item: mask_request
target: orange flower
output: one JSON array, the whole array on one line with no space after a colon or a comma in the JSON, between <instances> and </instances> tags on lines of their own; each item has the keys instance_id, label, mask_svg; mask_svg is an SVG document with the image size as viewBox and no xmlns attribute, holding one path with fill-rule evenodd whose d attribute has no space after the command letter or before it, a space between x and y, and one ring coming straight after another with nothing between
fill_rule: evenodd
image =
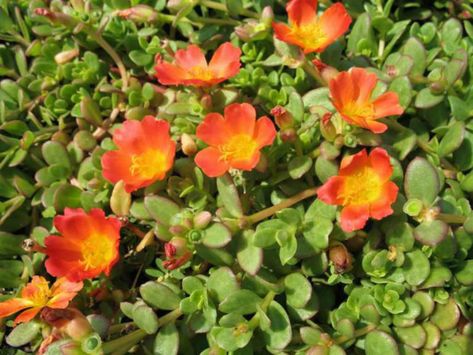
<instances>
[{"instance_id":1,"label":"orange flower","mask_svg":"<svg viewBox=\"0 0 473 355\"><path fill-rule=\"evenodd\" d=\"M390 180L393 170L391 165L389 156L385 150L381 148L374 148L368 157L365 149L354 155L346 157L342 160L338 176L331 177L317 192L319 198L326 203L333 205L339 205L343 206L341 213L341 226L344 231L349 232L363 228L370 217L379 220L394 213L391 206L397 199L398 187Z\"/></svg>"},{"instance_id":2,"label":"orange flower","mask_svg":"<svg viewBox=\"0 0 473 355\"><path fill-rule=\"evenodd\" d=\"M69 303L83 287L82 282L71 282L64 278L58 278L50 290L48 280L40 276L33 276L32 281L25 286L21 292L21 297L10 299L0 303L0 319L11 315L20 311L25 310L15 318L15 324L31 321L43 308L47 307L55 309L65 309Z\"/></svg>"},{"instance_id":3,"label":"orange flower","mask_svg":"<svg viewBox=\"0 0 473 355\"><path fill-rule=\"evenodd\" d=\"M264 116L256 120L256 112L253 106L244 102L243 104L232 104L226 107L224 113L224 117L217 113L211 113L206 116L204 120L197 128L197 137L209 145L209 146L198 153L195 158L195 162L204 172L208 177L216 177L221 176L230 169L251 170L257 165L260 159L260 151L263 146L271 145L276 135L276 131L273 123L268 117Z\"/></svg>"},{"instance_id":4,"label":"orange flower","mask_svg":"<svg viewBox=\"0 0 473 355\"><path fill-rule=\"evenodd\" d=\"M50 235L45 240L45 252L49 258L45 261L46 270L53 276L60 277L64 276L71 281L80 281L84 279L93 278L104 272L108 276L112 268L119 258L119 247L121 222L117 219L112 217L106 218L103 210L95 208L88 213L81 209L73 209L65 208L64 215L54 217L54 225L61 235Z\"/></svg>"},{"instance_id":5,"label":"orange flower","mask_svg":"<svg viewBox=\"0 0 473 355\"><path fill-rule=\"evenodd\" d=\"M399 115L403 113L404 109L400 106L397 94L393 92L388 92L381 95L375 99L370 98L377 83L377 77L374 73L370 73L364 69L360 68L353 68L346 72L342 72L332 79L329 84L332 101L333 104L344 120L351 124L371 130L374 133L382 133L386 131L387 125L376 121L380 118L392 115Z\"/></svg>"},{"instance_id":6,"label":"orange flower","mask_svg":"<svg viewBox=\"0 0 473 355\"><path fill-rule=\"evenodd\" d=\"M282 23L273 23L273 27L276 37L280 40L297 46L303 49L305 53L318 52L322 52L347 31L351 23L351 18L342 3L337 3L331 6L319 17L317 15L317 0L292 0L286 5L290 26Z\"/></svg>"},{"instance_id":7,"label":"orange flower","mask_svg":"<svg viewBox=\"0 0 473 355\"><path fill-rule=\"evenodd\" d=\"M125 184L125 191L131 192L165 178L166 174L172 167L175 153L175 143L171 138L169 134L169 125L166 121L158 120L151 116L146 116L142 121L128 120L124 123L122 128L115 130L113 134L113 141L118 146L118 150L106 152L102 157L103 177L113 183L123 180Z\"/></svg>"},{"instance_id":8,"label":"orange flower","mask_svg":"<svg viewBox=\"0 0 473 355\"><path fill-rule=\"evenodd\" d=\"M236 75L239 71L241 50L230 43L226 42L219 47L208 64L202 51L197 45L189 45L186 50L179 50L175 53L174 62L170 63L164 62L161 58L157 57L157 63L155 67L156 72L155 76L162 85L188 85L200 87L203 86L210 86L224 81Z\"/></svg>"}]
</instances>

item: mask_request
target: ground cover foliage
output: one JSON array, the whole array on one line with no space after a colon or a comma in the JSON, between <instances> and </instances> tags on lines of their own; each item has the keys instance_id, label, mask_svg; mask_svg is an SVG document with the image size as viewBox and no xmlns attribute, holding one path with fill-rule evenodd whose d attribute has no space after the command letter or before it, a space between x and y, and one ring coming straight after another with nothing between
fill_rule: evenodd
<instances>
[{"instance_id":1,"label":"ground cover foliage","mask_svg":"<svg viewBox=\"0 0 473 355\"><path fill-rule=\"evenodd\" d=\"M105 0L41 1L0 1L0 353L5 354L313 354L469 354L473 348L473 216L470 199L473 188L473 33L471 0L419 1L377 0L318 1L310 0Z\"/></svg>"}]
</instances>

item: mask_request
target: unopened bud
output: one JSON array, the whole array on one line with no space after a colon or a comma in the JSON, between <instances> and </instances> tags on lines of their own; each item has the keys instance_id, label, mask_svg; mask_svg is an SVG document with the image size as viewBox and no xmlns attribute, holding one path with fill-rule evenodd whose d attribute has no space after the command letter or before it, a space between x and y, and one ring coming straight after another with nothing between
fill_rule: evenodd
<instances>
[{"instance_id":1,"label":"unopened bud","mask_svg":"<svg viewBox=\"0 0 473 355\"><path fill-rule=\"evenodd\" d=\"M280 136L282 141L287 142L293 142L296 140L297 136L295 129L291 128L290 128L280 131Z\"/></svg>"},{"instance_id":2,"label":"unopened bud","mask_svg":"<svg viewBox=\"0 0 473 355\"><path fill-rule=\"evenodd\" d=\"M340 243L341 244L337 244L329 249L329 258L334 265L337 273L342 273L352 268L352 257L350 253L349 253L344 245Z\"/></svg>"},{"instance_id":3,"label":"unopened bud","mask_svg":"<svg viewBox=\"0 0 473 355\"><path fill-rule=\"evenodd\" d=\"M199 2L196 0L168 0L167 4L167 8L175 12L177 12L185 8L191 8Z\"/></svg>"},{"instance_id":4,"label":"unopened bud","mask_svg":"<svg viewBox=\"0 0 473 355\"><path fill-rule=\"evenodd\" d=\"M125 216L129 214L131 203L131 194L125 190L125 183L121 180L114 186L110 200L110 206L113 213L118 216Z\"/></svg>"},{"instance_id":5,"label":"unopened bud","mask_svg":"<svg viewBox=\"0 0 473 355\"><path fill-rule=\"evenodd\" d=\"M440 82L432 82L434 83L430 84L430 89L433 94L438 94L443 93L445 89L443 84Z\"/></svg>"},{"instance_id":6,"label":"unopened bud","mask_svg":"<svg viewBox=\"0 0 473 355\"><path fill-rule=\"evenodd\" d=\"M117 15L123 18L139 23L144 23L155 22L158 18L158 14L156 10L149 6L145 5L136 5L134 7L118 11Z\"/></svg>"},{"instance_id":7,"label":"unopened bud","mask_svg":"<svg viewBox=\"0 0 473 355\"><path fill-rule=\"evenodd\" d=\"M201 98L200 102L203 109L207 111L211 111L213 106L212 98L210 95L206 94Z\"/></svg>"},{"instance_id":8,"label":"unopened bud","mask_svg":"<svg viewBox=\"0 0 473 355\"><path fill-rule=\"evenodd\" d=\"M203 212L200 212L194 217L193 224L195 228L200 229L204 229L210 222L212 218L212 214L210 212L206 211L201 211Z\"/></svg>"},{"instance_id":9,"label":"unopened bud","mask_svg":"<svg viewBox=\"0 0 473 355\"><path fill-rule=\"evenodd\" d=\"M167 243L166 243L164 247L167 260L164 261L163 264L164 267L169 270L173 270L181 266L187 262L191 258L192 254L189 250L187 246L187 242L184 238L178 237L174 237Z\"/></svg>"},{"instance_id":10,"label":"unopened bud","mask_svg":"<svg viewBox=\"0 0 473 355\"><path fill-rule=\"evenodd\" d=\"M271 111L271 113L274 117L276 124L279 128L283 130L288 128L292 128L294 125L294 119L291 113L287 111L284 107L283 107L279 105L274 107Z\"/></svg>"},{"instance_id":11,"label":"unopened bud","mask_svg":"<svg viewBox=\"0 0 473 355\"><path fill-rule=\"evenodd\" d=\"M182 235L187 230L184 226L178 225L172 225L174 226L170 226L169 229L168 229L171 234L176 235Z\"/></svg>"},{"instance_id":12,"label":"unopened bud","mask_svg":"<svg viewBox=\"0 0 473 355\"><path fill-rule=\"evenodd\" d=\"M339 74L339 71L335 68L328 65L317 59L314 59L312 62L319 72L321 76L326 83L330 83L331 80Z\"/></svg>"},{"instance_id":13,"label":"unopened bud","mask_svg":"<svg viewBox=\"0 0 473 355\"><path fill-rule=\"evenodd\" d=\"M54 58L56 63L60 65L60 64L64 64L70 61L79 55L79 51L78 47L73 49L61 52L57 54L56 54Z\"/></svg>"},{"instance_id":14,"label":"unopened bud","mask_svg":"<svg viewBox=\"0 0 473 355\"><path fill-rule=\"evenodd\" d=\"M256 170L261 173L265 173L267 171L268 165L268 160L265 154L263 153L262 153L258 162L255 168L255 170Z\"/></svg>"},{"instance_id":15,"label":"unopened bud","mask_svg":"<svg viewBox=\"0 0 473 355\"><path fill-rule=\"evenodd\" d=\"M270 27L273 21L274 17L274 13L271 6L265 6L263 10L260 18L263 23L267 26Z\"/></svg>"},{"instance_id":16,"label":"unopened bud","mask_svg":"<svg viewBox=\"0 0 473 355\"><path fill-rule=\"evenodd\" d=\"M197 151L197 146L193 138L189 134L185 133L184 132L181 136L181 148L184 154L188 156L194 156Z\"/></svg>"},{"instance_id":17,"label":"unopened bud","mask_svg":"<svg viewBox=\"0 0 473 355\"><path fill-rule=\"evenodd\" d=\"M331 119L332 117L332 113L327 113L322 116L320 123L320 130L322 135L326 140L331 142L332 141L336 138L337 134L336 129Z\"/></svg>"}]
</instances>

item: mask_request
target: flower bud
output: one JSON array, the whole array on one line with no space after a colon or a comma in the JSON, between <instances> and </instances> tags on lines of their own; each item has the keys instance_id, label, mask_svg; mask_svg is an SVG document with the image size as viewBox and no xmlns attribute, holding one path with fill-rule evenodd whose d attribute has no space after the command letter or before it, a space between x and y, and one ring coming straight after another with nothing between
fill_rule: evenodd
<instances>
[{"instance_id":1,"label":"flower bud","mask_svg":"<svg viewBox=\"0 0 473 355\"><path fill-rule=\"evenodd\" d=\"M331 119L332 117L332 113L327 113L322 116L320 124L320 130L323 137L329 142L334 141L337 135L336 129Z\"/></svg>"},{"instance_id":2,"label":"flower bud","mask_svg":"<svg viewBox=\"0 0 473 355\"><path fill-rule=\"evenodd\" d=\"M287 142L293 142L296 140L297 136L295 129L291 128L290 128L280 131L280 136L282 141Z\"/></svg>"},{"instance_id":3,"label":"flower bud","mask_svg":"<svg viewBox=\"0 0 473 355\"><path fill-rule=\"evenodd\" d=\"M207 111L211 111L213 107L212 97L210 95L206 94L204 95L203 95L200 101L201 106Z\"/></svg>"},{"instance_id":4,"label":"flower bud","mask_svg":"<svg viewBox=\"0 0 473 355\"><path fill-rule=\"evenodd\" d=\"M351 255L343 244L339 243L329 249L329 258L334 265L337 273L342 273L351 269L353 260Z\"/></svg>"},{"instance_id":5,"label":"flower bud","mask_svg":"<svg viewBox=\"0 0 473 355\"><path fill-rule=\"evenodd\" d=\"M127 216L129 212L131 204L131 194L126 191L124 182L121 180L114 186L110 200L110 206L113 213L118 216Z\"/></svg>"},{"instance_id":6,"label":"flower bud","mask_svg":"<svg viewBox=\"0 0 473 355\"><path fill-rule=\"evenodd\" d=\"M93 331L86 317L78 310L73 308L59 309L53 309L46 306L41 312L41 319L53 327L57 333L71 338L75 340L81 340Z\"/></svg>"},{"instance_id":7,"label":"flower bud","mask_svg":"<svg viewBox=\"0 0 473 355\"><path fill-rule=\"evenodd\" d=\"M60 64L64 64L70 61L79 55L79 49L77 48L75 48L70 50L59 52L61 53L56 54L54 58L56 63L60 65Z\"/></svg>"},{"instance_id":8,"label":"flower bud","mask_svg":"<svg viewBox=\"0 0 473 355\"><path fill-rule=\"evenodd\" d=\"M265 7L264 7L262 12L261 14L261 18L260 18L263 24L264 24L268 27L270 27L274 19L274 13L271 6L267 6Z\"/></svg>"},{"instance_id":9,"label":"flower bud","mask_svg":"<svg viewBox=\"0 0 473 355\"><path fill-rule=\"evenodd\" d=\"M261 173L265 173L267 171L268 165L268 160L265 154L263 153L261 153L260 159L257 164L255 168L255 170Z\"/></svg>"},{"instance_id":10,"label":"flower bud","mask_svg":"<svg viewBox=\"0 0 473 355\"><path fill-rule=\"evenodd\" d=\"M294 126L294 119L291 113L287 111L284 107L283 107L279 105L274 107L271 111L271 113L274 117L277 126L282 130L289 128L293 128Z\"/></svg>"},{"instance_id":11,"label":"flower bud","mask_svg":"<svg viewBox=\"0 0 473 355\"><path fill-rule=\"evenodd\" d=\"M158 14L156 10L149 6L145 5L136 5L134 7L118 11L117 15L123 18L128 19L134 22L140 23L151 22L155 22L158 18Z\"/></svg>"},{"instance_id":12,"label":"flower bud","mask_svg":"<svg viewBox=\"0 0 473 355\"><path fill-rule=\"evenodd\" d=\"M167 5L166 5L168 9L177 12L185 8L191 8L199 2L196 0L168 0Z\"/></svg>"},{"instance_id":13,"label":"flower bud","mask_svg":"<svg viewBox=\"0 0 473 355\"><path fill-rule=\"evenodd\" d=\"M184 132L181 136L181 148L184 154L188 156L194 156L197 151L197 146L193 138L189 134L185 133Z\"/></svg>"},{"instance_id":14,"label":"flower bud","mask_svg":"<svg viewBox=\"0 0 473 355\"><path fill-rule=\"evenodd\" d=\"M319 72L321 76L326 83L330 83L330 82L333 78L339 74L339 71L335 68L328 65L317 59L314 59L312 62Z\"/></svg>"},{"instance_id":15,"label":"flower bud","mask_svg":"<svg viewBox=\"0 0 473 355\"><path fill-rule=\"evenodd\" d=\"M195 228L200 229L204 229L210 222L212 218L212 214L210 212L206 211L201 211L203 212L200 212L194 217L193 224Z\"/></svg>"},{"instance_id":16,"label":"flower bud","mask_svg":"<svg viewBox=\"0 0 473 355\"><path fill-rule=\"evenodd\" d=\"M164 267L169 270L173 270L181 266L187 262L191 258L192 254L189 250L187 246L187 242L184 238L178 237L174 237L167 243L166 243L164 247L167 260L164 261L163 264Z\"/></svg>"}]
</instances>

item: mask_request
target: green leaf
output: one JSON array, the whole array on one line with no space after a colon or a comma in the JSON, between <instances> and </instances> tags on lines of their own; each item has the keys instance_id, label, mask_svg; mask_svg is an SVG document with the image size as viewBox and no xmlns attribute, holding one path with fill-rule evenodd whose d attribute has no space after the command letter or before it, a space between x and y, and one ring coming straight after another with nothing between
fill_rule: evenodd
<instances>
[{"instance_id":1,"label":"green leaf","mask_svg":"<svg viewBox=\"0 0 473 355\"><path fill-rule=\"evenodd\" d=\"M197 244L195 247L197 254L205 260L212 264L222 266L226 265L228 266L234 264L234 259L233 255L222 249L215 249L209 248L201 244Z\"/></svg>"},{"instance_id":2,"label":"green leaf","mask_svg":"<svg viewBox=\"0 0 473 355\"><path fill-rule=\"evenodd\" d=\"M235 313L244 315L247 314L252 314L256 312L256 305L260 303L262 300L261 298L251 291L246 289L242 289L234 292L230 294L220 303L219 308L220 311L226 313Z\"/></svg>"},{"instance_id":3,"label":"green leaf","mask_svg":"<svg viewBox=\"0 0 473 355\"><path fill-rule=\"evenodd\" d=\"M421 109L425 109L433 107L439 104L444 100L445 96L441 94L433 94L430 88L424 88L417 94L415 102L415 107Z\"/></svg>"},{"instance_id":4,"label":"green leaf","mask_svg":"<svg viewBox=\"0 0 473 355\"><path fill-rule=\"evenodd\" d=\"M263 261L263 253L262 249L254 245L253 242L254 236L255 234L251 232L243 232L241 236L238 239L238 244L237 259L240 266L246 272L251 275L256 275L260 269L262 265Z\"/></svg>"},{"instance_id":5,"label":"green leaf","mask_svg":"<svg viewBox=\"0 0 473 355\"><path fill-rule=\"evenodd\" d=\"M417 249L413 251L405 254L405 261L403 265L403 270L405 278L407 283L413 286L417 286L426 280L430 273L430 265L429 260L425 254L421 250Z\"/></svg>"},{"instance_id":6,"label":"green leaf","mask_svg":"<svg viewBox=\"0 0 473 355\"><path fill-rule=\"evenodd\" d=\"M308 172L312 166L312 160L310 157L306 156L303 156L299 157L292 158L288 165L288 169L290 177L295 180L301 178L304 174Z\"/></svg>"},{"instance_id":7,"label":"green leaf","mask_svg":"<svg viewBox=\"0 0 473 355\"><path fill-rule=\"evenodd\" d=\"M237 328L229 328L217 327L213 328L212 333L215 337L218 345L223 349L230 352L234 352L238 349L244 348L250 341L252 339L253 333L251 330L242 331ZM242 323L242 327L246 327L246 325Z\"/></svg>"},{"instance_id":8,"label":"green leaf","mask_svg":"<svg viewBox=\"0 0 473 355\"><path fill-rule=\"evenodd\" d=\"M284 265L288 263L294 256L297 250L297 240L294 234L287 234L287 238L282 242L279 253L279 257L282 265Z\"/></svg>"},{"instance_id":9,"label":"green leaf","mask_svg":"<svg viewBox=\"0 0 473 355\"><path fill-rule=\"evenodd\" d=\"M377 355L381 354L386 355L400 355L399 350L396 342L391 336L384 332L377 330L375 330L368 333L365 339L365 349L366 355Z\"/></svg>"},{"instance_id":10,"label":"green leaf","mask_svg":"<svg viewBox=\"0 0 473 355\"><path fill-rule=\"evenodd\" d=\"M305 306L309 301L311 297L312 293L312 287L309 281L302 274L298 273L292 273L285 277L284 281L286 296L286 300L288 304L295 308L301 308Z\"/></svg>"},{"instance_id":11,"label":"green leaf","mask_svg":"<svg viewBox=\"0 0 473 355\"><path fill-rule=\"evenodd\" d=\"M271 349L280 350L284 349L289 343L291 341L292 335L291 323L287 314L283 307L278 303L276 301L272 301L267 310L267 315L270 321L270 326L262 329L266 345Z\"/></svg>"},{"instance_id":12,"label":"green leaf","mask_svg":"<svg viewBox=\"0 0 473 355\"><path fill-rule=\"evenodd\" d=\"M147 53L141 50L133 50L129 52L129 56L130 58L133 62L134 63L139 66L146 66L151 63L152 63L153 59L153 55Z\"/></svg>"},{"instance_id":13,"label":"green leaf","mask_svg":"<svg viewBox=\"0 0 473 355\"><path fill-rule=\"evenodd\" d=\"M330 99L330 94L329 89L324 87L325 88L320 88L312 90L308 92L304 95L302 99L304 104L304 107L309 108L313 106L322 106L329 110L335 110Z\"/></svg>"},{"instance_id":14,"label":"green leaf","mask_svg":"<svg viewBox=\"0 0 473 355\"><path fill-rule=\"evenodd\" d=\"M25 253L25 251L22 246L23 242L26 237L24 236L11 234L9 233L0 231L0 256L12 256L21 255Z\"/></svg>"},{"instance_id":15,"label":"green leaf","mask_svg":"<svg viewBox=\"0 0 473 355\"><path fill-rule=\"evenodd\" d=\"M459 121L456 122L448 128L447 132L440 142L438 149L438 153L440 157L446 156L452 153L458 149L461 145L463 141L465 133L465 127L463 122Z\"/></svg>"},{"instance_id":16,"label":"green leaf","mask_svg":"<svg viewBox=\"0 0 473 355\"><path fill-rule=\"evenodd\" d=\"M455 328L460 318L460 311L454 299L450 298L447 303L443 304L439 303L436 304L434 312L430 319L433 323L443 331L446 331Z\"/></svg>"},{"instance_id":17,"label":"green leaf","mask_svg":"<svg viewBox=\"0 0 473 355\"><path fill-rule=\"evenodd\" d=\"M410 162L406 170L404 185L405 192L408 199L418 199L424 202L425 206L430 206L435 200L440 190L440 182L438 174L434 166L430 162L423 158L417 157Z\"/></svg>"},{"instance_id":18,"label":"green leaf","mask_svg":"<svg viewBox=\"0 0 473 355\"><path fill-rule=\"evenodd\" d=\"M158 329L159 325L157 316L154 312L150 307L143 304L137 303L133 308L132 313L134 322L139 328L143 330L148 334L154 334Z\"/></svg>"},{"instance_id":19,"label":"green leaf","mask_svg":"<svg viewBox=\"0 0 473 355\"><path fill-rule=\"evenodd\" d=\"M324 250L328 248L329 240L329 236L333 229L333 225L331 221L323 217L319 217L315 219L304 224L303 235L304 239L316 250Z\"/></svg>"},{"instance_id":20,"label":"green leaf","mask_svg":"<svg viewBox=\"0 0 473 355\"><path fill-rule=\"evenodd\" d=\"M71 164L68 153L65 148L61 143L54 141L49 141L44 143L42 147L42 153L45 160L49 165L58 165L67 168L69 171L71 168Z\"/></svg>"},{"instance_id":21,"label":"green leaf","mask_svg":"<svg viewBox=\"0 0 473 355\"><path fill-rule=\"evenodd\" d=\"M348 51L354 54L361 54L374 55L377 51L377 44L373 29L370 15L366 12L363 12L357 19L350 32L348 39L347 47ZM367 51L360 51L360 43L363 43L363 48Z\"/></svg>"},{"instance_id":22,"label":"green leaf","mask_svg":"<svg viewBox=\"0 0 473 355\"><path fill-rule=\"evenodd\" d=\"M255 234L253 240L254 245L258 247L265 248L272 246L276 241L278 233L285 233L288 228L289 230L289 225L280 220L276 219L266 221L262 222L257 225Z\"/></svg>"},{"instance_id":23,"label":"green leaf","mask_svg":"<svg viewBox=\"0 0 473 355\"><path fill-rule=\"evenodd\" d=\"M406 42L403 47L402 52L405 55L410 56L413 60L414 65L411 71L411 75L416 76L422 76L426 68L427 64L427 56L425 48L421 42L415 37L410 37Z\"/></svg>"},{"instance_id":24,"label":"green leaf","mask_svg":"<svg viewBox=\"0 0 473 355\"><path fill-rule=\"evenodd\" d=\"M416 239L421 243L425 245L433 246L437 245L445 239L448 233L448 225L442 221L438 220L434 220L432 221L424 221L418 226L414 229L414 235Z\"/></svg>"},{"instance_id":25,"label":"green leaf","mask_svg":"<svg viewBox=\"0 0 473 355\"><path fill-rule=\"evenodd\" d=\"M413 96L412 89L412 84L407 76L402 76L394 79L389 85L388 90L397 93L398 97L399 97L399 101L402 107L407 108L410 104Z\"/></svg>"},{"instance_id":26,"label":"green leaf","mask_svg":"<svg viewBox=\"0 0 473 355\"><path fill-rule=\"evenodd\" d=\"M211 295L215 296L218 301L222 302L226 297L240 289L240 287L233 272L227 267L221 267L211 273L208 279L207 284L207 288Z\"/></svg>"},{"instance_id":27,"label":"green leaf","mask_svg":"<svg viewBox=\"0 0 473 355\"><path fill-rule=\"evenodd\" d=\"M455 274L455 278L462 284L466 286L472 286L473 284L473 260L467 260Z\"/></svg>"},{"instance_id":28,"label":"green leaf","mask_svg":"<svg viewBox=\"0 0 473 355\"><path fill-rule=\"evenodd\" d=\"M419 349L425 344L426 340L426 335L425 331L421 325L417 324L411 327L397 328L394 329L396 335L403 343L412 347L415 349Z\"/></svg>"},{"instance_id":29,"label":"green leaf","mask_svg":"<svg viewBox=\"0 0 473 355\"><path fill-rule=\"evenodd\" d=\"M231 177L228 175L224 175L223 177L217 178L217 187L221 201L226 210L234 217L238 218L243 216L243 212L238 192L233 182Z\"/></svg>"},{"instance_id":30,"label":"green leaf","mask_svg":"<svg viewBox=\"0 0 473 355\"><path fill-rule=\"evenodd\" d=\"M19 324L15 327L6 338L6 343L13 347L19 347L25 345L29 343L39 335L41 328L40 323L33 321L28 322Z\"/></svg>"},{"instance_id":31,"label":"green leaf","mask_svg":"<svg viewBox=\"0 0 473 355\"><path fill-rule=\"evenodd\" d=\"M173 217L177 215L181 210L179 206L174 202L169 199L159 196L145 196L144 202L146 209L152 218L162 224L166 226L171 226Z\"/></svg>"},{"instance_id":32,"label":"green leaf","mask_svg":"<svg viewBox=\"0 0 473 355\"><path fill-rule=\"evenodd\" d=\"M140 294L144 301L150 305L159 309L164 310L173 310L178 308L180 301L180 297L172 290L164 284L152 281L150 281L145 283L140 286Z\"/></svg>"},{"instance_id":33,"label":"green leaf","mask_svg":"<svg viewBox=\"0 0 473 355\"><path fill-rule=\"evenodd\" d=\"M229 15L232 17L238 17L241 12L243 9L243 7L242 0L225 0L226 7Z\"/></svg>"},{"instance_id":34,"label":"green leaf","mask_svg":"<svg viewBox=\"0 0 473 355\"><path fill-rule=\"evenodd\" d=\"M219 248L223 247L228 244L231 240L232 236L230 230L224 225L220 223L214 223L208 228L203 231L202 243L208 247L213 248Z\"/></svg>"},{"instance_id":35,"label":"green leaf","mask_svg":"<svg viewBox=\"0 0 473 355\"><path fill-rule=\"evenodd\" d=\"M161 328L158 333L155 339L153 353L156 355L177 355L179 348L179 333L174 323L169 323Z\"/></svg>"}]
</instances>

